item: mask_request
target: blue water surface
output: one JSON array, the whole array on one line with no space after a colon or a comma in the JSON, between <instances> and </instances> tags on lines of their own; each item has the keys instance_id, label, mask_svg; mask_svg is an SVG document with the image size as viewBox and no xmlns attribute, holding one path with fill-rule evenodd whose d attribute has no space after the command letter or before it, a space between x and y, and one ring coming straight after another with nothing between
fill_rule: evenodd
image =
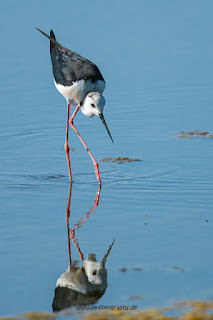
<instances>
[{"instance_id":1,"label":"blue water surface","mask_svg":"<svg viewBox=\"0 0 213 320\"><path fill-rule=\"evenodd\" d=\"M213 258L211 251L213 244L212 227L213 195L212 146L213 138L177 139L178 131L203 130L213 133L212 118L213 92L213 44L212 40L213 26L212 14L213 4L212 0L162 1L137 0L131 1L51 1L1 0L0 6L1 45L0 58L1 69L0 80L1 107L0 112L0 275L0 317L30 311L51 311L56 281L69 265L68 254L67 229L65 216L69 191L69 181L64 148L66 109L66 101L57 91L53 83L48 40L36 31L35 26L47 32L52 28L59 42L96 63L100 69L106 81L104 116L115 143L111 142L100 120L96 117L89 119L79 112L75 119L75 124L99 165L102 182L99 202L75 233L82 254L95 253L98 261L102 260L114 238L114 244L106 260L108 286L103 296L96 302L98 306L125 305L135 305L139 308L163 306L184 299L213 299ZM92 163L77 137L70 129L69 141L73 183L71 197L69 225L70 230L93 206L98 186ZM121 157L138 158L143 161L120 164L99 161L106 157ZM72 261L81 259L71 238L71 253Z\"/></svg>"}]
</instances>

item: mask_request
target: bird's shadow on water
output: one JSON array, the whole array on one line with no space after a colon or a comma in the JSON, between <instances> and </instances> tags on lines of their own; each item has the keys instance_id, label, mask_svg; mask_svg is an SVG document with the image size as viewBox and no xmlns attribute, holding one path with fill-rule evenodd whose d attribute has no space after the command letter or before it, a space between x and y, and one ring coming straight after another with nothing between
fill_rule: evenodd
<instances>
[{"instance_id":1,"label":"bird's shadow on water","mask_svg":"<svg viewBox=\"0 0 213 320\"><path fill-rule=\"evenodd\" d=\"M108 285L107 280L107 272L105 265L108 256L115 241L114 239L100 262L96 260L96 255L93 253L87 254L86 260L80 248L79 241L76 237L75 232L88 220L94 209L98 206L100 197L101 188L100 185L97 189L94 202L90 209L86 212L84 216L79 219L78 222L73 224L71 229L69 224L70 214L70 210L72 187L72 182L69 188L68 198L65 216L67 232L68 256L69 265L67 270L57 279L52 306L53 311L58 311L75 306L82 306L95 304L104 294ZM80 258L81 264L82 265L78 266L78 261L72 259L71 242L75 246Z\"/></svg>"}]
</instances>

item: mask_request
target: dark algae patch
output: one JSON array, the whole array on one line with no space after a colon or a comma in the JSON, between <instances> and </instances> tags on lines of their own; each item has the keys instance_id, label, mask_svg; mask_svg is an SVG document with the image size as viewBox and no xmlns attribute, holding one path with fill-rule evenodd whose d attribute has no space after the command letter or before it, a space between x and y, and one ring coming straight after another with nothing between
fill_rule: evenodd
<instances>
[{"instance_id":1,"label":"dark algae patch","mask_svg":"<svg viewBox=\"0 0 213 320\"><path fill-rule=\"evenodd\" d=\"M206 131L200 130L192 130L190 131L182 131L178 132L178 136L176 137L180 138L185 139L204 138L213 138L213 133L210 133Z\"/></svg>"},{"instance_id":2,"label":"dark algae patch","mask_svg":"<svg viewBox=\"0 0 213 320\"><path fill-rule=\"evenodd\" d=\"M173 266L173 270L175 270L183 273L184 271L184 269L178 266Z\"/></svg>"},{"instance_id":3,"label":"dark algae patch","mask_svg":"<svg viewBox=\"0 0 213 320\"><path fill-rule=\"evenodd\" d=\"M143 161L140 159L133 159L126 157L119 157L115 158L106 158L100 159L100 161L107 162L115 162L119 164L122 163L128 162L132 162Z\"/></svg>"},{"instance_id":4,"label":"dark algae patch","mask_svg":"<svg viewBox=\"0 0 213 320\"><path fill-rule=\"evenodd\" d=\"M129 270L135 271L138 272L143 271L143 268L139 267L131 267L133 268L129 268ZM120 272L127 272L128 271L128 268L126 267L122 267L118 270L120 270Z\"/></svg>"},{"instance_id":5,"label":"dark algae patch","mask_svg":"<svg viewBox=\"0 0 213 320\"><path fill-rule=\"evenodd\" d=\"M129 296L128 299L131 300L142 300L145 298L143 296L139 295L131 295L133 296Z\"/></svg>"}]
</instances>

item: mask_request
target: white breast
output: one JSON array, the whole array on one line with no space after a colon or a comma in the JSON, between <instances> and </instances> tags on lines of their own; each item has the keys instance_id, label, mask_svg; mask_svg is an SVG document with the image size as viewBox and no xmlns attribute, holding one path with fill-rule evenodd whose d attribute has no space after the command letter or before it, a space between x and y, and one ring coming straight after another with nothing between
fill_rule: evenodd
<instances>
[{"instance_id":1,"label":"white breast","mask_svg":"<svg viewBox=\"0 0 213 320\"><path fill-rule=\"evenodd\" d=\"M102 80L98 80L94 83L90 80L80 80L75 82L70 86L64 86L60 84L57 84L54 79L54 81L55 85L58 91L66 98L69 103L73 104L73 102L80 103L81 103L89 92L98 92L102 94L105 88L105 82Z\"/></svg>"}]
</instances>

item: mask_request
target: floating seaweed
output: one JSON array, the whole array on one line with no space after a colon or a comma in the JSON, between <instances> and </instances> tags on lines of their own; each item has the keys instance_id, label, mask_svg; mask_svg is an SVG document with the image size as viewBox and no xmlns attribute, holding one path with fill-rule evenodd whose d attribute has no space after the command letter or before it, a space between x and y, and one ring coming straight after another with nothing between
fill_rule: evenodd
<instances>
[{"instance_id":1,"label":"floating seaweed","mask_svg":"<svg viewBox=\"0 0 213 320\"><path fill-rule=\"evenodd\" d=\"M192 130L185 132L186 131L182 131L178 132L178 136L176 137L184 139L203 138L201 139L206 138L213 138L213 133L210 133L206 131L200 130Z\"/></svg>"},{"instance_id":2,"label":"floating seaweed","mask_svg":"<svg viewBox=\"0 0 213 320\"><path fill-rule=\"evenodd\" d=\"M88 320L128 320L192 320L213 320L213 301L195 301L185 301L177 302L170 306L163 307L156 309L138 309L136 304L124 305L115 305L117 304L110 305L82 306L80 305L76 307L76 310L72 309L68 309L60 313L52 313L32 312L16 315L18 316L0 318L0 320L63 320L75 319ZM142 300L146 298L141 295L133 295L128 297L129 301Z\"/></svg>"},{"instance_id":3,"label":"floating seaweed","mask_svg":"<svg viewBox=\"0 0 213 320\"><path fill-rule=\"evenodd\" d=\"M119 157L115 158L106 158L100 159L100 161L105 162L115 162L119 164L122 163L128 162L132 162L143 161L140 159L133 159L126 157Z\"/></svg>"},{"instance_id":4,"label":"floating seaweed","mask_svg":"<svg viewBox=\"0 0 213 320\"><path fill-rule=\"evenodd\" d=\"M127 298L130 300L144 300L144 297L141 295L132 295Z\"/></svg>"}]
</instances>

